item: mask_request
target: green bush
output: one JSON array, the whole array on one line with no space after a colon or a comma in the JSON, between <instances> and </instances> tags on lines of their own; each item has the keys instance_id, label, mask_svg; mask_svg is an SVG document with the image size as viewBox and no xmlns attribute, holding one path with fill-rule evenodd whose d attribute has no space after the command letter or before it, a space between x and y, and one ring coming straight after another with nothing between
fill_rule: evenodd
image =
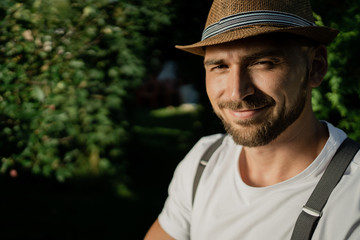
<instances>
[{"instance_id":1,"label":"green bush","mask_svg":"<svg viewBox=\"0 0 360 240\"><path fill-rule=\"evenodd\" d=\"M185 66L181 74L195 82L203 89L203 74L197 66L201 67L201 59L181 52L173 48L173 44L186 44L199 39L211 1L193 2L186 0L24 0L1 0L0 5L0 155L2 173L7 173L12 169L24 169L40 175L54 176L61 181L73 175L94 174L111 174L117 169L124 169L127 163L126 146L129 141L130 124L128 110L132 107L129 103L133 95L133 91L140 83L149 68L159 64L154 57L177 58ZM357 58L360 53L359 41L360 9L356 0L345 3L331 0L331 4L324 0L314 0L315 6L314 10L324 17L325 24L341 29L341 33L329 47L329 71L322 86L313 92L314 109L319 118L328 120L347 131L352 137L360 141L360 109L358 105L360 98L360 77ZM318 16L318 23L323 23ZM334 5L343 7L330 7Z\"/></svg>"},{"instance_id":2,"label":"green bush","mask_svg":"<svg viewBox=\"0 0 360 240\"><path fill-rule=\"evenodd\" d=\"M342 11L341 15L336 15L340 9L328 9L328 19L325 25L341 30L336 39L328 47L328 52L329 69L327 74L321 87L315 90L313 96L313 103L314 109L319 118L328 120L339 127L343 129L353 138L360 141L360 85L360 70L358 66L358 57L360 54L360 48L359 44L360 36L360 5L352 0L353 4L349 3ZM317 15L317 23L323 25L321 17ZM342 6L345 4L339 4Z\"/></svg>"},{"instance_id":3,"label":"green bush","mask_svg":"<svg viewBox=\"0 0 360 240\"><path fill-rule=\"evenodd\" d=\"M45 0L23 1L3 0L0 4L1 23L0 32L0 118L1 173L5 173L13 169L30 169L33 173L48 176L54 176L61 181L73 175L96 174L110 174L126 165L125 146L129 139L128 132L129 125L127 113L133 89L141 82L145 72L145 47L151 47L150 34L154 34L163 26L169 23L166 6L168 0L154 1L78 0Z\"/></svg>"}]
</instances>

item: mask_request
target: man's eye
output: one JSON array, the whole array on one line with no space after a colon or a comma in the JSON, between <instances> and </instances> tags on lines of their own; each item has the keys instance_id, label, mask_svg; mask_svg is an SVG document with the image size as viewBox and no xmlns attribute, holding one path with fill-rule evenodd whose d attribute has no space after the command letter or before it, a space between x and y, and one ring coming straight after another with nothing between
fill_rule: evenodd
<instances>
[{"instance_id":1,"label":"man's eye","mask_svg":"<svg viewBox=\"0 0 360 240\"><path fill-rule=\"evenodd\" d=\"M268 66L273 65L274 65L274 63L270 61L260 61L258 62L257 62L253 65L270 65Z\"/></svg>"},{"instance_id":2,"label":"man's eye","mask_svg":"<svg viewBox=\"0 0 360 240\"><path fill-rule=\"evenodd\" d=\"M276 65L277 64L273 61L263 60L265 61L257 61L250 65L252 66L249 67L253 68L260 69L271 69L275 67Z\"/></svg>"},{"instance_id":3,"label":"man's eye","mask_svg":"<svg viewBox=\"0 0 360 240\"><path fill-rule=\"evenodd\" d=\"M263 67L272 68L276 66L277 65L281 64L283 61L281 59L274 57L275 58L269 57L271 58L258 59L253 61L250 65L254 67Z\"/></svg>"},{"instance_id":4,"label":"man's eye","mask_svg":"<svg viewBox=\"0 0 360 240\"><path fill-rule=\"evenodd\" d=\"M213 66L213 70L219 69L223 69L227 68L227 65L223 64L219 64L221 65L218 65L214 67Z\"/></svg>"}]
</instances>

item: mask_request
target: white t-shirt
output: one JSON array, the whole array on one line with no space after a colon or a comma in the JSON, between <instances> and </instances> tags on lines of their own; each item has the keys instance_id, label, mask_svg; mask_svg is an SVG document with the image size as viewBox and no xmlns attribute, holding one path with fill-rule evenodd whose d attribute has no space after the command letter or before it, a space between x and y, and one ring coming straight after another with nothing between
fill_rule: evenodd
<instances>
[{"instance_id":1,"label":"white t-shirt","mask_svg":"<svg viewBox=\"0 0 360 240\"><path fill-rule=\"evenodd\" d=\"M159 216L160 225L170 235L176 239L211 240L263 240L277 240L290 239L296 221L303 207L334 154L339 146L346 137L344 132L327 123L330 136L325 146L319 155L308 168L296 176L283 182L267 187L252 187L247 185L242 181L238 167L238 160L242 147L235 144L230 136L225 137L223 143L213 154L202 175L197 191L194 205L192 205L192 186L199 159L205 150L217 139L222 135L218 134L202 138L193 148L178 166L169 187L169 194L162 212ZM360 161L360 152L358 152L342 179L331 195L323 211L323 215L313 235L313 239L324 240L360 239L360 171L358 170Z\"/></svg>"}]
</instances>

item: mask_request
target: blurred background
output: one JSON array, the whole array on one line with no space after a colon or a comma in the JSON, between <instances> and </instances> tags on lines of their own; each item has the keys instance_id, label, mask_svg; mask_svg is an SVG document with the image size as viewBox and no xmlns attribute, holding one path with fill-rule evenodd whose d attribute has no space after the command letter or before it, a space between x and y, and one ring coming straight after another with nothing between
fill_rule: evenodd
<instances>
[{"instance_id":1,"label":"blurred background","mask_svg":"<svg viewBox=\"0 0 360 240\"><path fill-rule=\"evenodd\" d=\"M186 45L199 40L212 1L168 0L37 0L27 1L1 0L0 5L0 206L1 215L0 239L142 239L146 232L161 210L167 195L167 188L177 164L201 136L223 131L221 124L213 114L205 93L202 58L174 49L175 44ZM313 10L318 24L340 29L341 33L329 47L329 71L322 86L313 92L314 109L319 118L326 120L343 129L353 138L360 141L360 70L358 66L360 53L360 4L358 0L339 1L333 0L312 0Z\"/></svg>"}]
</instances>

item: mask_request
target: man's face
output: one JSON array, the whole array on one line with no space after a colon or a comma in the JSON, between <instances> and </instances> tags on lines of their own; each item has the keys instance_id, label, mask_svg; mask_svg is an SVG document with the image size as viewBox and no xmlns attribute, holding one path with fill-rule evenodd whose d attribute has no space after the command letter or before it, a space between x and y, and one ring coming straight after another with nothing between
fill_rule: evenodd
<instances>
[{"instance_id":1,"label":"man's face","mask_svg":"<svg viewBox=\"0 0 360 240\"><path fill-rule=\"evenodd\" d=\"M281 41L269 37L264 38L255 38L206 48L204 63L206 72L206 87L209 98L215 112L222 121L228 133L232 135L235 142L243 146L253 147L266 145L275 139L295 121L300 117L306 104L310 104L311 91L308 85L308 78L309 74L306 47L302 47L292 39Z\"/></svg>"}]
</instances>

